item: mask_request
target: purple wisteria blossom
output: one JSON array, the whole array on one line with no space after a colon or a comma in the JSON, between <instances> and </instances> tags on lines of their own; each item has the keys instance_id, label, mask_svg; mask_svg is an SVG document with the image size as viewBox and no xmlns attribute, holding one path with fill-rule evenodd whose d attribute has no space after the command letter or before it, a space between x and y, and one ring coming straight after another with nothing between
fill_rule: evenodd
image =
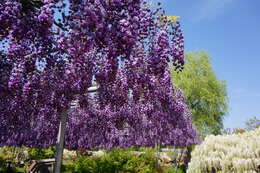
<instances>
[{"instance_id":1,"label":"purple wisteria blossom","mask_svg":"<svg viewBox=\"0 0 260 173\"><path fill-rule=\"evenodd\" d=\"M116 147L168 145L179 146L185 146L198 143L197 133L192 124L190 112L184 102L183 95L179 89L173 86L170 78L169 63L173 63L178 70L182 70L184 63L184 54L183 35L178 22L169 21L161 9L150 9L149 5L143 0L70 0L66 1L54 0L1 0L0 5L0 140L0 146L6 145L13 146L41 146L45 147L55 145L60 116L66 110L69 115L66 133L65 147L70 149L83 148L109 148ZM96 93L86 93L87 89L95 84L99 87Z\"/></svg>"}]
</instances>

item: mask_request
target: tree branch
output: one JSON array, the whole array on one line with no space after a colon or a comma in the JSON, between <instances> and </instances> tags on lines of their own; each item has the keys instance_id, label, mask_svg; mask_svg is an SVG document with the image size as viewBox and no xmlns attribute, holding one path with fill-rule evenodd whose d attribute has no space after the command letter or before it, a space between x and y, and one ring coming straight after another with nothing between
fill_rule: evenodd
<instances>
[{"instance_id":1,"label":"tree branch","mask_svg":"<svg viewBox=\"0 0 260 173\"><path fill-rule=\"evenodd\" d=\"M68 29L63 27L62 24L58 23L54 20L54 24L58 27L64 31L68 31Z\"/></svg>"}]
</instances>

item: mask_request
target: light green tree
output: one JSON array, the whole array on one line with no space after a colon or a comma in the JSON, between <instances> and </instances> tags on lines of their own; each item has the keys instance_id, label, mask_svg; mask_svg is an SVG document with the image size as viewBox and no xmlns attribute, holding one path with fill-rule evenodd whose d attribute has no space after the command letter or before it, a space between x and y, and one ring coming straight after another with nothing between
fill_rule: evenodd
<instances>
[{"instance_id":1,"label":"light green tree","mask_svg":"<svg viewBox=\"0 0 260 173\"><path fill-rule=\"evenodd\" d=\"M185 54L186 64L183 71L177 74L173 67L171 69L172 77L172 81L183 91L188 105L192 113L193 117L193 123L200 132L202 136L209 134L220 134L223 127L223 119L226 114L227 116L228 104L227 106L228 101L226 83L218 79L211 65L211 59L207 53L203 51L197 52L190 52Z\"/></svg>"},{"instance_id":2,"label":"light green tree","mask_svg":"<svg viewBox=\"0 0 260 173\"><path fill-rule=\"evenodd\" d=\"M254 118L251 118L245 123L247 131L248 130L252 130L256 129L260 127L260 119L256 117L252 117Z\"/></svg>"}]
</instances>

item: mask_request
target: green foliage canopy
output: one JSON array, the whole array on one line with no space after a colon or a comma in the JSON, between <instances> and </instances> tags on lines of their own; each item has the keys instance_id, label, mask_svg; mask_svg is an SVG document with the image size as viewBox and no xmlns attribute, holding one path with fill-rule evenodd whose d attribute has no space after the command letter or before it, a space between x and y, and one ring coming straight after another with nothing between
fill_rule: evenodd
<instances>
[{"instance_id":1,"label":"green foliage canopy","mask_svg":"<svg viewBox=\"0 0 260 173\"><path fill-rule=\"evenodd\" d=\"M258 117L254 117L252 118L251 118L245 123L247 131L248 130L252 130L256 129L260 127L260 119L256 118Z\"/></svg>"},{"instance_id":2,"label":"green foliage canopy","mask_svg":"<svg viewBox=\"0 0 260 173\"><path fill-rule=\"evenodd\" d=\"M185 57L187 61L183 71L180 73L175 72L173 66L171 69L173 82L183 91L186 98L186 102L191 110L193 117L193 123L203 136L209 134L220 134L221 130L223 127L223 119L227 112L228 108L227 101L228 103L227 90L226 83L218 79L211 65L211 60L208 54L202 50L198 52L192 52L186 53Z\"/></svg>"}]
</instances>

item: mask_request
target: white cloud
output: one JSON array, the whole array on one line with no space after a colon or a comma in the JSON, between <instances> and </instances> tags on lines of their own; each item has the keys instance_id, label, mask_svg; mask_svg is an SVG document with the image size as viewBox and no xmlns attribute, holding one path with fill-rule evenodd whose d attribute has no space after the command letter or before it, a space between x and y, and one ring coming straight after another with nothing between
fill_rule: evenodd
<instances>
[{"instance_id":1,"label":"white cloud","mask_svg":"<svg viewBox=\"0 0 260 173\"><path fill-rule=\"evenodd\" d=\"M206 19L210 19L214 18L219 15L223 14L229 8L230 8L234 1L235 0L199 0L202 2L202 6L201 4L196 20L196 21L200 21Z\"/></svg>"}]
</instances>

